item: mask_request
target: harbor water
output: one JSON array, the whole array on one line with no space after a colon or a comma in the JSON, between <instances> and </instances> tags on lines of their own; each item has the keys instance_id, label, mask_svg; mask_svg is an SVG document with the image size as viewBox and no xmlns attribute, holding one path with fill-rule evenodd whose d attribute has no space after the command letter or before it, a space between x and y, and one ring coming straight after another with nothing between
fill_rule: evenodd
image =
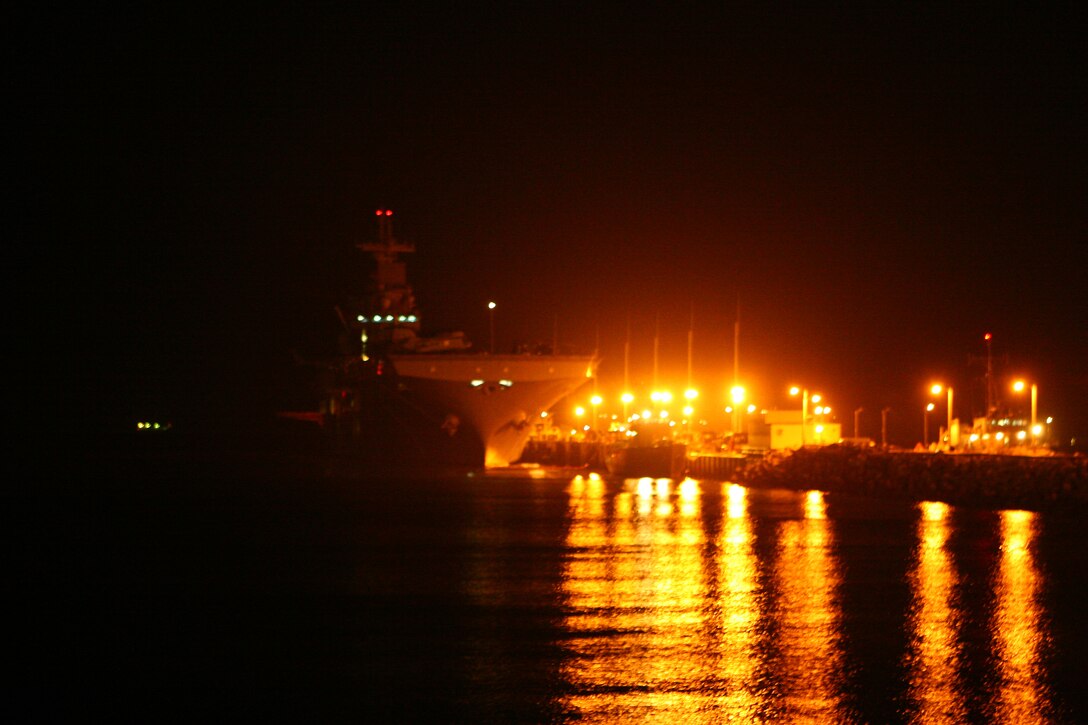
<instances>
[{"instance_id":1,"label":"harbor water","mask_svg":"<svg viewBox=\"0 0 1088 725\"><path fill-rule=\"evenodd\" d=\"M1088 530L1081 516L1060 512L997 511L806 492L752 489L711 481L616 480L547 469L526 470L351 479L277 477L268 481L178 473L89 489L11 496L6 503L18 616L11 620L20 675L9 683L14 721L106 716L115 721L155 721L172 717L218 721L533 722L951 722L1088 722L1084 685L1088 658L1083 592L1088 566Z\"/></svg>"}]
</instances>

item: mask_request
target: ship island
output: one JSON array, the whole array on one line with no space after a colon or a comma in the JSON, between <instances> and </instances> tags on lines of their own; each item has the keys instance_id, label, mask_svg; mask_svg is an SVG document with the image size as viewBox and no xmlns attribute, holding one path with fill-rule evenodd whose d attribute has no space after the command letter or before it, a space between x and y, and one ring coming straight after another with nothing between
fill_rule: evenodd
<instances>
[{"instance_id":1,"label":"ship island","mask_svg":"<svg viewBox=\"0 0 1088 725\"><path fill-rule=\"evenodd\" d=\"M416 252L414 243L399 240L394 233L392 209L376 210L377 239L355 245L373 259L373 271L365 294L336 308L343 328L340 356L328 366L322 387L321 420L342 449L375 464L407 465L414 464L498 468L518 461L529 439L533 420L594 377L599 361L596 354L560 354L552 347L501 354L476 349L462 331L424 335L423 321L402 255Z\"/></svg>"}]
</instances>

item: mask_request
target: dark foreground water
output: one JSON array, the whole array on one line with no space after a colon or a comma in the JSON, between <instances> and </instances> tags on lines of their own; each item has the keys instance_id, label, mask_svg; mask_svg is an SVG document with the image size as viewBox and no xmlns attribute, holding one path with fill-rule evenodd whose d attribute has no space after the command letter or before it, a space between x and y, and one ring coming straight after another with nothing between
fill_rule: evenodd
<instances>
[{"instance_id":1,"label":"dark foreground water","mask_svg":"<svg viewBox=\"0 0 1088 725\"><path fill-rule=\"evenodd\" d=\"M749 490L718 482L608 481L593 477L483 474L344 482L199 480L196 473L114 487L100 485L7 497L9 621L7 659L20 673L5 682L7 721L67 719L228 721L667 722L1086 722L1088 522L1068 514L986 511L773 490Z\"/></svg>"}]
</instances>

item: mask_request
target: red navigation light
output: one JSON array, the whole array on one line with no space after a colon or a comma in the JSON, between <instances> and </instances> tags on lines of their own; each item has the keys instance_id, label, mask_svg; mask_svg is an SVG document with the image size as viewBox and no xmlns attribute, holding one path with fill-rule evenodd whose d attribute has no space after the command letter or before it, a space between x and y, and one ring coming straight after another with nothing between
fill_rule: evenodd
<instances>
[{"instance_id":1,"label":"red navigation light","mask_svg":"<svg viewBox=\"0 0 1088 725\"><path fill-rule=\"evenodd\" d=\"M379 209L380 210L376 210L375 214L378 216L382 216L383 212Z\"/></svg>"},{"instance_id":2,"label":"red navigation light","mask_svg":"<svg viewBox=\"0 0 1088 725\"><path fill-rule=\"evenodd\" d=\"M989 341L992 339L992 334L990 333L985 333L984 338L984 340Z\"/></svg>"},{"instance_id":3,"label":"red navigation light","mask_svg":"<svg viewBox=\"0 0 1088 725\"><path fill-rule=\"evenodd\" d=\"M393 212L390 210L386 210L385 212L385 216L389 216L393 215Z\"/></svg>"}]
</instances>

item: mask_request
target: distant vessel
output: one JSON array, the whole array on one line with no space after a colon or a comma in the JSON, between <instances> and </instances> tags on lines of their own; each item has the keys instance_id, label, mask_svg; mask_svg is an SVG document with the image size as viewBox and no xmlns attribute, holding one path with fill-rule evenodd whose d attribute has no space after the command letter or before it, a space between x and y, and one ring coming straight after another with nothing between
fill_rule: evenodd
<instances>
[{"instance_id":1,"label":"distant vessel","mask_svg":"<svg viewBox=\"0 0 1088 725\"><path fill-rule=\"evenodd\" d=\"M552 350L500 355L474 351L462 331L429 336L420 335L421 320L400 254L415 252L414 245L394 238L391 210L378 210L378 242L357 245L363 251L372 255L376 263L369 295L348 312L338 308L344 328L357 347L347 353L327 400L327 413L342 438L384 461L404 459L420 463L449 463L500 468L518 460L528 440L534 419L594 376L598 360L594 355L557 355Z\"/></svg>"}]
</instances>

